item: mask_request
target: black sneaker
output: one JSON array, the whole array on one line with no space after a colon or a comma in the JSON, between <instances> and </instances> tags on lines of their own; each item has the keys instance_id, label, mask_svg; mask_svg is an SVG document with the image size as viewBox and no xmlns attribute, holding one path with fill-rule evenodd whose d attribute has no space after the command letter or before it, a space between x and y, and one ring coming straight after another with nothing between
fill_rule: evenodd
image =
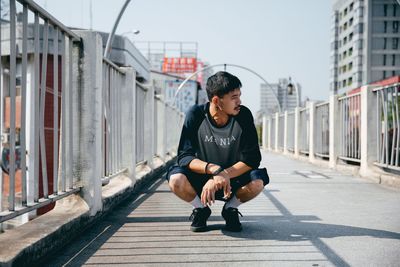
<instances>
[{"instance_id":1,"label":"black sneaker","mask_svg":"<svg viewBox=\"0 0 400 267\"><path fill-rule=\"evenodd\" d=\"M230 207L226 209L225 208L226 203L223 208L221 213L226 222L226 226L225 229L229 231L235 232L239 232L242 230L242 226L239 220L239 213L243 218L243 215L239 212L237 208L234 208Z\"/></svg>"},{"instance_id":2,"label":"black sneaker","mask_svg":"<svg viewBox=\"0 0 400 267\"><path fill-rule=\"evenodd\" d=\"M191 227L191 231L196 232L201 232L206 230L207 226L207 220L209 217L211 213L211 211L209 207L207 206L208 207L201 208L197 208L193 209L193 211L189 219L190 220L192 221Z\"/></svg>"}]
</instances>

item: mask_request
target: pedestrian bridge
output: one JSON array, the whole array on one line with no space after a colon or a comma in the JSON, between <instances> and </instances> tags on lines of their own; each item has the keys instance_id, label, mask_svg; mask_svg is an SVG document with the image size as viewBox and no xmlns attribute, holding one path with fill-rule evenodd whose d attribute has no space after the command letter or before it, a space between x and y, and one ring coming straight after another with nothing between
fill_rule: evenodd
<instances>
[{"instance_id":1,"label":"pedestrian bridge","mask_svg":"<svg viewBox=\"0 0 400 267\"><path fill-rule=\"evenodd\" d=\"M218 266L241 266L245 265L270 266L396 266L400 259L399 251L400 237L399 192L358 177L319 167L306 162L293 160L278 154L262 151L262 165L267 166L272 181L257 198L240 206L244 231L237 233L224 231L224 222L220 214L223 203L217 202L212 208L212 214L208 222L209 230L203 233L192 233L188 219L192 208L171 193L164 179L159 177L145 190L141 192L134 198L129 199L65 246L59 252L47 256L43 263L44 266L91 266L95 265L118 266L185 266L210 264Z\"/></svg>"},{"instance_id":2,"label":"pedestrian bridge","mask_svg":"<svg viewBox=\"0 0 400 267\"><path fill-rule=\"evenodd\" d=\"M309 109L297 109L293 114L294 124L289 123L292 114L286 113L264 118L262 127L263 163L269 170L271 182L257 199L242 206L244 232L234 234L224 231L220 213L221 203L214 205L209 232L197 234L190 233L188 219L191 208L171 194L161 177L174 159L184 115L158 94L151 83L139 83L136 78L137 71L131 67L122 67L103 57L103 44L99 33L87 31L71 31L31 0L11 0L10 5L10 18L18 18L1 27L1 63L3 88L1 106L2 159L0 179L0 265L27 265L40 262L49 265L132 265L179 265L211 263L222 265L241 265L245 263L264 265L338 265L342 266L375 264L391 266L399 261L399 193L394 185L398 184L398 177L394 173L398 165L399 124L389 122L397 119L397 91L379 91L379 103L385 103L383 115L374 117L385 121L374 128L356 114L369 114L361 97L362 113L357 113L357 101L342 105L345 127L335 128L336 112L329 113L329 133L341 133L342 139L336 139L337 134L329 134L329 161L318 161L315 157L327 155L318 150L313 138L321 127L314 127L318 107L312 105ZM359 163L360 168L350 174L339 173L336 169L349 170L339 160ZM371 175L375 180L361 179L351 174L370 173L372 164L384 173ZM373 158L369 142L375 141L378 157ZM388 181L389 188L376 184L376 176L380 181ZM330 99L334 112L340 99ZM365 105L373 103L367 92ZM365 129L374 129L375 139L369 130L363 135ZM290 125L298 126L290 131Z\"/></svg>"}]
</instances>

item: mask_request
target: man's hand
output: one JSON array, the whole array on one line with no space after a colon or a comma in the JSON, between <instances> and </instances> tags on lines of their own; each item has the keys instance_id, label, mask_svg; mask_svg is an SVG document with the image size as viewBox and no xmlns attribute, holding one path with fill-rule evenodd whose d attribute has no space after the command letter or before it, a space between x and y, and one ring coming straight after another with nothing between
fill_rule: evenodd
<instances>
[{"instance_id":1,"label":"man's hand","mask_svg":"<svg viewBox=\"0 0 400 267\"><path fill-rule=\"evenodd\" d=\"M221 189L223 189L224 193L224 197L225 199L229 198L229 197L231 193L230 178L227 171L225 170L221 172L213 177L213 179L218 190Z\"/></svg>"},{"instance_id":2,"label":"man's hand","mask_svg":"<svg viewBox=\"0 0 400 267\"><path fill-rule=\"evenodd\" d=\"M213 179L210 179L204 186L202 190L201 197L201 201L203 205L207 205L211 206L213 202L214 204L215 202L215 193L217 189L217 188Z\"/></svg>"}]
</instances>

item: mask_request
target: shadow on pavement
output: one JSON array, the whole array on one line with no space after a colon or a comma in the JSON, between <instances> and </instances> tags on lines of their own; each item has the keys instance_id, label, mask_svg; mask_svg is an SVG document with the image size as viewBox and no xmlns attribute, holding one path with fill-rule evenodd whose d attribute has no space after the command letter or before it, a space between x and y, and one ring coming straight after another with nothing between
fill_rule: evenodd
<instances>
[{"instance_id":1,"label":"shadow on pavement","mask_svg":"<svg viewBox=\"0 0 400 267\"><path fill-rule=\"evenodd\" d=\"M302 215L298 216L291 214L282 203L269 192L265 190L264 194L274 205L278 209L282 215L276 216L245 216L241 219L243 226L243 231L238 233L230 232L224 230L224 224L215 222L221 222L221 216L211 216L209 219L209 226L208 231L211 235L213 231L222 231L224 235L241 239L258 240L270 240L295 242L304 241L310 241L332 264L340 266L351 266L346 262L321 240L323 238L328 238L356 236L368 236L377 238L396 239L400 239L400 234L388 231L341 225L318 223L319 218L311 215L307 216ZM85 233L85 235L74 241L74 247L70 246L66 252L61 251L57 256L43 266L74 266L83 264L124 225L128 223L167 222L187 222L188 229L190 224L187 216L139 217L128 217L132 212L154 193L165 193L168 191L156 189L165 181L162 179L157 181L147 190L137 198L127 201L98 224ZM180 241L178 237L175 241L170 235L165 234L165 231L160 231L158 237L165 237L165 241L171 242ZM155 241L142 241L134 243L147 242L157 242ZM210 238L210 243L216 239ZM145 230L142 237L146 237ZM202 240L207 242L207 238Z\"/></svg>"}]
</instances>

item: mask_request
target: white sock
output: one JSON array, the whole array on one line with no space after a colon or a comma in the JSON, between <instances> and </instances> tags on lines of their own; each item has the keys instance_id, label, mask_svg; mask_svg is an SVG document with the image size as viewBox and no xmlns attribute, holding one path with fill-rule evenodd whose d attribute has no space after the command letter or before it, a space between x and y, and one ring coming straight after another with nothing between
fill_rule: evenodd
<instances>
[{"instance_id":1,"label":"white sock","mask_svg":"<svg viewBox=\"0 0 400 267\"><path fill-rule=\"evenodd\" d=\"M189 203L195 208L203 208L206 207L202 204L200 199L199 196L195 195L197 196Z\"/></svg>"},{"instance_id":2,"label":"white sock","mask_svg":"<svg viewBox=\"0 0 400 267\"><path fill-rule=\"evenodd\" d=\"M235 208L239 208L237 207L243 203L241 202L240 201L236 196L235 196L233 196L225 205L225 209L229 208L230 207Z\"/></svg>"}]
</instances>

